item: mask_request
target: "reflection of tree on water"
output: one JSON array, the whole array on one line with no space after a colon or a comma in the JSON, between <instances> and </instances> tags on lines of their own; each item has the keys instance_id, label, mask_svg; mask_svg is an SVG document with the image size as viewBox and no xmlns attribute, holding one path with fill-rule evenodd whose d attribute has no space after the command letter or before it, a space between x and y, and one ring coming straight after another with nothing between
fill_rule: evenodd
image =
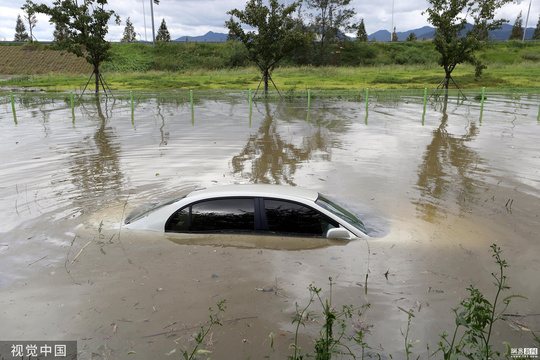
<instances>
[{"instance_id":1,"label":"reflection of tree on water","mask_svg":"<svg viewBox=\"0 0 540 360\"><path fill-rule=\"evenodd\" d=\"M90 119L96 119L100 122L93 136L86 136L80 145L75 145L70 160L69 170L72 175L72 182L81 192L95 194L95 197L84 196L85 199L92 199L92 204L80 204L84 208L99 208L105 203L112 201L117 201L116 196L122 191L122 185L123 175L120 168L119 160L120 146L115 139L115 135L112 127L107 126L107 112L103 113L99 99L96 99L96 106L97 114L88 113L87 117ZM95 149L89 144L92 140L95 144Z\"/></svg>"},{"instance_id":2,"label":"reflection of tree on water","mask_svg":"<svg viewBox=\"0 0 540 360\"><path fill-rule=\"evenodd\" d=\"M250 135L247 143L242 151L232 159L233 173L239 175L253 183L271 183L295 185L294 176L300 164L312 159L316 156L318 161L330 162L330 150L334 141L325 127L319 125L311 135L304 136L301 146L297 146L289 142L280 135L277 122L271 112L269 103L264 103L266 113L257 133ZM306 115L306 110L302 109L302 115L296 118L303 122ZM295 118L289 114L284 119Z\"/></svg>"},{"instance_id":3,"label":"reflection of tree on water","mask_svg":"<svg viewBox=\"0 0 540 360\"><path fill-rule=\"evenodd\" d=\"M162 105L163 103L158 100L157 103L157 107L158 111L157 114L161 119L161 123L159 129L161 137L160 147L168 144L170 133L164 131L165 125L165 118L163 114L162 113Z\"/></svg>"},{"instance_id":4,"label":"reflection of tree on water","mask_svg":"<svg viewBox=\"0 0 540 360\"><path fill-rule=\"evenodd\" d=\"M417 184L422 195L416 204L422 218L428 221L435 221L439 218L443 217L446 210L443 204L455 197L462 213L467 211L467 201L474 201L475 191L480 182L474 179L475 172L482 171L477 166L485 161L477 153L466 145L476 137L479 130L475 123L469 124L466 134L460 137L455 137L446 130L448 118L445 106L440 126L433 131L433 139L427 147L420 170Z\"/></svg>"}]
</instances>

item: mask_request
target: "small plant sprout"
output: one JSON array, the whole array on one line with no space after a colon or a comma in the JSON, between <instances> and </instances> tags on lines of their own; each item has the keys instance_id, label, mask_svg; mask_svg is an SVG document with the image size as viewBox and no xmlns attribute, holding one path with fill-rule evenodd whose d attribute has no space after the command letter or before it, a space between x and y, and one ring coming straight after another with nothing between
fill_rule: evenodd
<instances>
[{"instance_id":1,"label":"small plant sprout","mask_svg":"<svg viewBox=\"0 0 540 360\"><path fill-rule=\"evenodd\" d=\"M199 350L199 346L201 345L208 334L214 325L218 325L222 326L220 319L220 315L224 312L226 307L225 304L226 300L222 300L217 303L218 310L215 314L213 309L209 308L210 313L207 327L201 326L200 330L195 339L196 344L192 351L183 350L182 353L185 360L192 360L197 359L197 354L207 354L210 352L203 350Z\"/></svg>"}]
</instances>

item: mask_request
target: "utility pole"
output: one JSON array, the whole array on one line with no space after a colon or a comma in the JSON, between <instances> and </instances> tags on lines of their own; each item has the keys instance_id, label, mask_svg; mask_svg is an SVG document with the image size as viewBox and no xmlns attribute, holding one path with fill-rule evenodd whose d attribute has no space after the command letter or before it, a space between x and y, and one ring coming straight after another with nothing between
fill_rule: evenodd
<instances>
[{"instance_id":1,"label":"utility pole","mask_svg":"<svg viewBox=\"0 0 540 360\"><path fill-rule=\"evenodd\" d=\"M144 1L146 0L142 0L143 10L143 18L145 34L145 41L147 41L147 36L146 19L145 12Z\"/></svg>"},{"instance_id":2,"label":"utility pole","mask_svg":"<svg viewBox=\"0 0 540 360\"><path fill-rule=\"evenodd\" d=\"M391 29L394 29L395 32L394 23L394 0L392 0L392 25ZM392 41L392 31L391 34L390 41Z\"/></svg>"},{"instance_id":3,"label":"utility pole","mask_svg":"<svg viewBox=\"0 0 540 360\"><path fill-rule=\"evenodd\" d=\"M527 16L525 24L523 37L522 42L526 41L525 40L525 38L528 22L530 12L531 4L532 0L530 0L529 5Z\"/></svg>"},{"instance_id":4,"label":"utility pole","mask_svg":"<svg viewBox=\"0 0 540 360\"><path fill-rule=\"evenodd\" d=\"M155 47L155 32L154 19L153 6L153 2L156 0L150 0L151 9L152 27L153 44ZM157 5L159 2L158 0Z\"/></svg>"}]
</instances>

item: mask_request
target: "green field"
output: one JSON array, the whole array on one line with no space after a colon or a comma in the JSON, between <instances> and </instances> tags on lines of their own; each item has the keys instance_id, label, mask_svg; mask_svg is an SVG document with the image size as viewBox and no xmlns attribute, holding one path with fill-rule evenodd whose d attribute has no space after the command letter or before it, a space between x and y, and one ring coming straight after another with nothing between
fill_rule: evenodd
<instances>
[{"instance_id":1,"label":"green field","mask_svg":"<svg viewBox=\"0 0 540 360\"><path fill-rule=\"evenodd\" d=\"M260 73L246 58L242 44L230 43L166 43L155 46L140 43L130 44L112 44L112 60L102 64L101 69L109 86L114 90L218 89L254 89L259 85ZM284 91L305 90L345 90L371 88L376 89L420 89L437 87L445 73L437 63L438 55L430 41L391 43L347 43L336 53L331 66L317 67L306 65L298 54L294 54L271 74L279 89ZM80 89L86 84L92 68L81 59L43 45L5 46L0 46L0 74L12 76L3 85L55 90ZM452 75L461 88L540 88L540 42L508 42L489 43L479 55L488 67L480 78L474 78L474 67L468 64L458 65Z\"/></svg>"}]
</instances>

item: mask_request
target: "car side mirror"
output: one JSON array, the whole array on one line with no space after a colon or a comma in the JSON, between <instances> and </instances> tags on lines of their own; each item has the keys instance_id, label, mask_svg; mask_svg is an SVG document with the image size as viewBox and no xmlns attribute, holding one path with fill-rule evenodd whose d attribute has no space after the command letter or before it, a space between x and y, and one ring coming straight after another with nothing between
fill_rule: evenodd
<instances>
[{"instance_id":1,"label":"car side mirror","mask_svg":"<svg viewBox=\"0 0 540 360\"><path fill-rule=\"evenodd\" d=\"M326 238L330 239L349 240L351 239L351 234L346 229L342 228L332 228L327 231Z\"/></svg>"}]
</instances>

